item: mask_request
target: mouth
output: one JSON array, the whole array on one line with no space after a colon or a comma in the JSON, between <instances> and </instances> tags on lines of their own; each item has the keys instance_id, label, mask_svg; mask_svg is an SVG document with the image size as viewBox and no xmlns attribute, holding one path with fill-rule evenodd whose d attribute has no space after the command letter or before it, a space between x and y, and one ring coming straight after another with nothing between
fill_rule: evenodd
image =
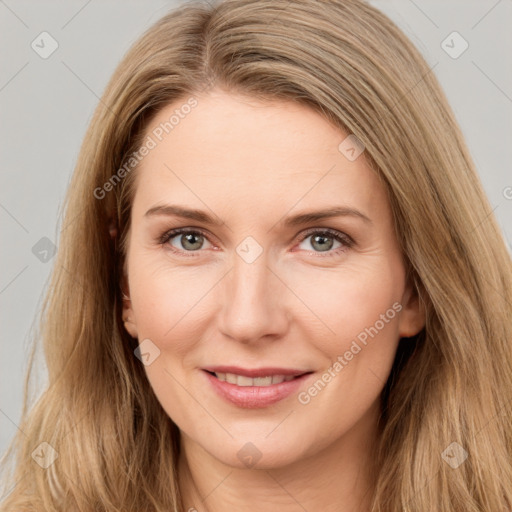
<instances>
[{"instance_id":1,"label":"mouth","mask_svg":"<svg viewBox=\"0 0 512 512\"><path fill-rule=\"evenodd\" d=\"M232 367L216 367L214 368L203 368L202 370L214 392L223 399L238 407L252 409L267 407L284 399L297 392L304 382L314 372L294 369L274 368L264 368L252 370Z\"/></svg>"},{"instance_id":2,"label":"mouth","mask_svg":"<svg viewBox=\"0 0 512 512\"><path fill-rule=\"evenodd\" d=\"M264 367L252 369L244 368L236 366L211 366L202 369L209 373L221 381L240 386L268 386L290 381L306 374L312 373L313 371L294 368L274 367Z\"/></svg>"}]
</instances>

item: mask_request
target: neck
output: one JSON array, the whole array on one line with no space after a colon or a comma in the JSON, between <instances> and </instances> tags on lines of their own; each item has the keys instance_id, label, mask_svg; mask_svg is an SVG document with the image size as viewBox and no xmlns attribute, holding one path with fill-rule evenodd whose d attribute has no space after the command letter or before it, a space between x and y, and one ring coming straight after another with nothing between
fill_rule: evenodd
<instances>
[{"instance_id":1,"label":"neck","mask_svg":"<svg viewBox=\"0 0 512 512\"><path fill-rule=\"evenodd\" d=\"M374 460L374 449L377 432L378 407L376 403L364 420L355 425L334 443L320 450L310 457L299 459L285 466L276 466L266 469L242 469L227 465L210 454L200 445L182 432L179 465L179 480L184 512L250 512L257 508L259 512L274 512L278 505L280 512L296 512L300 510L321 510L325 512L368 512L372 486L371 465Z\"/></svg>"}]
</instances>

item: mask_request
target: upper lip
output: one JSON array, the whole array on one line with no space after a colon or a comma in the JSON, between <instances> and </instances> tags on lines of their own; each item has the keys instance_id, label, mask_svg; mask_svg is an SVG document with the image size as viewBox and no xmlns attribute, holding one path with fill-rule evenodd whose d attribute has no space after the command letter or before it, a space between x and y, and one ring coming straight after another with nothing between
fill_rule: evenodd
<instances>
[{"instance_id":1,"label":"upper lip","mask_svg":"<svg viewBox=\"0 0 512 512\"><path fill-rule=\"evenodd\" d=\"M266 367L251 369L232 366L210 366L202 369L204 370L216 373L229 373L254 378L278 375L289 376L299 376L312 371L308 370L304 370L291 368Z\"/></svg>"}]
</instances>

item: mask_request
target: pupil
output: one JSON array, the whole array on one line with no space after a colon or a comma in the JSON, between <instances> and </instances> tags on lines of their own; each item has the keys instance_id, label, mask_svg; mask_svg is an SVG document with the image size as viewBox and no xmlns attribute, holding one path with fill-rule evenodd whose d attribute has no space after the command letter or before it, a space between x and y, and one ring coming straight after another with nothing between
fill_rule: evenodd
<instances>
[{"instance_id":1,"label":"pupil","mask_svg":"<svg viewBox=\"0 0 512 512\"><path fill-rule=\"evenodd\" d=\"M198 239L201 235L197 236L196 234L190 233L182 236L182 241L183 247L191 249L196 249L200 247L194 247L194 243L193 241L194 239ZM193 246L191 248L190 244L191 245ZM197 240L195 243L197 244ZM191 241L192 238L192 243Z\"/></svg>"},{"instance_id":2,"label":"pupil","mask_svg":"<svg viewBox=\"0 0 512 512\"><path fill-rule=\"evenodd\" d=\"M320 243L320 250L323 251L329 250L332 248L333 242L331 238L326 236L318 235L317 235L313 237L312 245L314 246L314 245L318 240L322 240L324 241ZM326 239L329 242L325 243Z\"/></svg>"}]
</instances>

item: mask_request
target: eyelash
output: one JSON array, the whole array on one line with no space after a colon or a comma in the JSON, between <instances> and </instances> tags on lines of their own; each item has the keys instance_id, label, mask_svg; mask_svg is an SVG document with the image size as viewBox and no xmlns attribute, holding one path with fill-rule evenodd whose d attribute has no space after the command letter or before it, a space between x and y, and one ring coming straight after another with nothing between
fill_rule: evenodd
<instances>
[{"instance_id":1,"label":"eyelash","mask_svg":"<svg viewBox=\"0 0 512 512\"><path fill-rule=\"evenodd\" d=\"M344 233L330 228L311 228L304 233L298 241L297 243L301 243L310 236L315 234L328 235L343 244L345 246L332 250L326 251L326 255L324 255L320 252L316 251L308 251L320 257L333 257L353 247L355 243L353 239ZM177 228L164 232L158 239L158 243L163 246L167 245L171 239L180 234L199 234L206 238L211 243L206 233L200 229L196 228ZM195 253L201 252L201 250L193 251L183 251L168 245L169 250L175 253L181 254L185 253L187 257L195 257Z\"/></svg>"}]
</instances>

